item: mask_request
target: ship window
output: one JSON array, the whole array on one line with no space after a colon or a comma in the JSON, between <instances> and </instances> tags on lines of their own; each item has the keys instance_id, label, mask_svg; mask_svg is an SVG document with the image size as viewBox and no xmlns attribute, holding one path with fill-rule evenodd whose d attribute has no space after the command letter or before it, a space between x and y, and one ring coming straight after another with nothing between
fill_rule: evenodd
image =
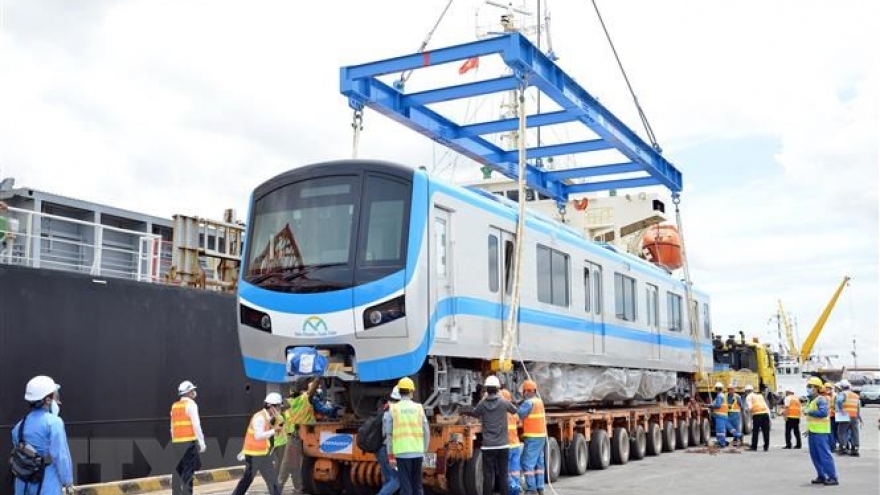
<instances>
[{"instance_id":1,"label":"ship window","mask_svg":"<svg viewBox=\"0 0 880 495\"><path fill-rule=\"evenodd\" d=\"M657 286L650 284L646 284L646 301L647 323L649 327L653 327L655 328L659 326L659 292Z\"/></svg>"},{"instance_id":2,"label":"ship window","mask_svg":"<svg viewBox=\"0 0 880 495\"><path fill-rule=\"evenodd\" d=\"M682 331L682 296L669 292L667 292L667 316L670 331L675 331L679 332Z\"/></svg>"},{"instance_id":3,"label":"ship window","mask_svg":"<svg viewBox=\"0 0 880 495\"><path fill-rule=\"evenodd\" d=\"M498 252L499 247L498 242L498 237L494 235L488 235L488 251L489 283L489 290L494 293L498 292L499 288L499 276L498 263L499 259Z\"/></svg>"},{"instance_id":4,"label":"ship window","mask_svg":"<svg viewBox=\"0 0 880 495\"><path fill-rule=\"evenodd\" d=\"M569 258L567 254L539 245L537 251L538 301L545 303L566 307L569 303Z\"/></svg>"},{"instance_id":5,"label":"ship window","mask_svg":"<svg viewBox=\"0 0 880 495\"><path fill-rule=\"evenodd\" d=\"M615 310L617 318L627 321L635 321L636 317L636 280L632 278L619 273L615 273Z\"/></svg>"}]
</instances>

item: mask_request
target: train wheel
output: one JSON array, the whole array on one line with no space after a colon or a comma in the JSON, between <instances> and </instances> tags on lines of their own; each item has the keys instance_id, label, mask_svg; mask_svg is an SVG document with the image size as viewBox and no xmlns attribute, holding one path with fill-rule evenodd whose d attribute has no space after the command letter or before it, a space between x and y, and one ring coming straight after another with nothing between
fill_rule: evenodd
<instances>
[{"instance_id":1,"label":"train wheel","mask_svg":"<svg viewBox=\"0 0 880 495\"><path fill-rule=\"evenodd\" d=\"M549 480L552 483L558 480L561 470L562 461L561 450L558 441L553 437L548 437L548 447L545 453L546 457L545 462L545 478Z\"/></svg>"},{"instance_id":2,"label":"train wheel","mask_svg":"<svg viewBox=\"0 0 880 495\"><path fill-rule=\"evenodd\" d=\"M606 430L595 430L591 432L590 451L589 461L591 469L602 470L606 469L609 465L611 461L611 445Z\"/></svg>"},{"instance_id":3,"label":"train wheel","mask_svg":"<svg viewBox=\"0 0 880 495\"><path fill-rule=\"evenodd\" d=\"M642 425L637 425L630 439L630 460L640 460L645 457L647 448L647 438L645 430Z\"/></svg>"},{"instance_id":4,"label":"train wheel","mask_svg":"<svg viewBox=\"0 0 880 495\"><path fill-rule=\"evenodd\" d=\"M675 433L676 441L676 449L683 449L687 447L688 439L688 424L686 419L680 418L677 425Z\"/></svg>"},{"instance_id":5,"label":"train wheel","mask_svg":"<svg viewBox=\"0 0 880 495\"><path fill-rule=\"evenodd\" d=\"M662 451L662 433L659 424L655 422L651 422L648 427L646 451L648 456L658 456Z\"/></svg>"},{"instance_id":6,"label":"train wheel","mask_svg":"<svg viewBox=\"0 0 880 495\"><path fill-rule=\"evenodd\" d=\"M663 452L671 452L675 450L675 429L673 423L670 421L666 421L662 433L662 448Z\"/></svg>"},{"instance_id":7,"label":"train wheel","mask_svg":"<svg viewBox=\"0 0 880 495\"><path fill-rule=\"evenodd\" d=\"M627 430L621 427L618 427L613 429L613 435L611 441L611 459L612 463L620 465L627 463L630 457L630 438Z\"/></svg>"},{"instance_id":8,"label":"train wheel","mask_svg":"<svg viewBox=\"0 0 880 495\"><path fill-rule=\"evenodd\" d=\"M482 455L480 449L474 449L473 456L465 462L464 469L464 486L468 495L483 495L483 476Z\"/></svg>"},{"instance_id":9,"label":"train wheel","mask_svg":"<svg viewBox=\"0 0 880 495\"><path fill-rule=\"evenodd\" d=\"M450 495L468 495L464 480L465 476L465 461L455 461L447 466L447 483Z\"/></svg>"},{"instance_id":10,"label":"train wheel","mask_svg":"<svg viewBox=\"0 0 880 495\"><path fill-rule=\"evenodd\" d=\"M692 417L689 422L688 435L688 446L692 447L697 446L700 442L700 430L698 420Z\"/></svg>"},{"instance_id":11,"label":"train wheel","mask_svg":"<svg viewBox=\"0 0 880 495\"><path fill-rule=\"evenodd\" d=\"M579 433L575 433L573 439L565 449L563 457L563 461L564 473L568 475L583 475L586 471L588 466L589 456L588 444L583 434Z\"/></svg>"},{"instance_id":12,"label":"train wheel","mask_svg":"<svg viewBox=\"0 0 880 495\"><path fill-rule=\"evenodd\" d=\"M712 432L711 424L709 419L704 417L700 421L700 445L707 445L711 438L711 430Z\"/></svg>"}]
</instances>

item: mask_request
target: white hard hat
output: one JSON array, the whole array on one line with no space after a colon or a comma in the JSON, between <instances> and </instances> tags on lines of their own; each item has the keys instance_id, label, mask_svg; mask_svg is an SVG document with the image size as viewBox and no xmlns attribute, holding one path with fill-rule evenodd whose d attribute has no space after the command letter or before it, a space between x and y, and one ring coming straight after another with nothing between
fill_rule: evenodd
<instances>
[{"instance_id":1,"label":"white hard hat","mask_svg":"<svg viewBox=\"0 0 880 495\"><path fill-rule=\"evenodd\" d=\"M266 404L275 405L279 405L283 402L282 398L280 394L276 392L268 393L264 401Z\"/></svg>"},{"instance_id":2,"label":"white hard hat","mask_svg":"<svg viewBox=\"0 0 880 495\"><path fill-rule=\"evenodd\" d=\"M26 387L25 400L31 402L39 401L56 392L58 387L54 380L47 376L41 375L33 378L27 383Z\"/></svg>"},{"instance_id":3,"label":"white hard hat","mask_svg":"<svg viewBox=\"0 0 880 495\"><path fill-rule=\"evenodd\" d=\"M390 398L393 400L401 400L399 389L396 385L392 390L390 394Z\"/></svg>"},{"instance_id":4,"label":"white hard hat","mask_svg":"<svg viewBox=\"0 0 880 495\"><path fill-rule=\"evenodd\" d=\"M845 379L843 379L837 384L842 388L850 388L851 385L849 381Z\"/></svg>"},{"instance_id":5,"label":"white hard hat","mask_svg":"<svg viewBox=\"0 0 880 495\"><path fill-rule=\"evenodd\" d=\"M485 387L489 387L500 388L500 382L497 376L493 375L492 375L488 377L487 378L485 382Z\"/></svg>"},{"instance_id":6,"label":"white hard hat","mask_svg":"<svg viewBox=\"0 0 880 495\"><path fill-rule=\"evenodd\" d=\"M746 391L753 391L754 389L754 388L751 384L747 384L744 389Z\"/></svg>"},{"instance_id":7,"label":"white hard hat","mask_svg":"<svg viewBox=\"0 0 880 495\"><path fill-rule=\"evenodd\" d=\"M179 384L178 389L178 394L181 396L194 390L197 388L191 381L185 380Z\"/></svg>"},{"instance_id":8,"label":"white hard hat","mask_svg":"<svg viewBox=\"0 0 880 495\"><path fill-rule=\"evenodd\" d=\"M785 392L790 393L794 393L794 391L793 387L789 386L790 387L786 387Z\"/></svg>"},{"instance_id":9,"label":"white hard hat","mask_svg":"<svg viewBox=\"0 0 880 495\"><path fill-rule=\"evenodd\" d=\"M723 384L720 382L716 382L714 386L714 388L724 388Z\"/></svg>"}]
</instances>

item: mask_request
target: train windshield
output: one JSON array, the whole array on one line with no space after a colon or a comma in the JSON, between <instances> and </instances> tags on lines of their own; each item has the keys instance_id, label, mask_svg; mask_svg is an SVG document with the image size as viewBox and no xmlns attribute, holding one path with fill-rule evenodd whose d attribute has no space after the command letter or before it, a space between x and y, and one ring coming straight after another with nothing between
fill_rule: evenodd
<instances>
[{"instance_id":1,"label":"train windshield","mask_svg":"<svg viewBox=\"0 0 880 495\"><path fill-rule=\"evenodd\" d=\"M343 175L307 179L281 187L256 200L253 206L252 228L248 236L248 251L243 280L266 289L285 292L308 293L338 290L369 282L404 268L410 185L399 179L380 175Z\"/></svg>"}]
</instances>

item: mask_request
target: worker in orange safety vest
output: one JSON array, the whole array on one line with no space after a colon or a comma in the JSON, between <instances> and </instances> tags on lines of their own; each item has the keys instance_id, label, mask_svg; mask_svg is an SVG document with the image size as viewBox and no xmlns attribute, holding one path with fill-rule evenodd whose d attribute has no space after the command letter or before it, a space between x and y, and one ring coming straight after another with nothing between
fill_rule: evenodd
<instances>
[{"instance_id":1,"label":"worker in orange safety vest","mask_svg":"<svg viewBox=\"0 0 880 495\"><path fill-rule=\"evenodd\" d=\"M783 449L792 449L791 438L792 432L796 443L794 449L802 449L800 426L800 419L802 415L802 410L800 398L794 394L794 389L790 387L785 390L784 408L785 420L785 441L786 445Z\"/></svg>"},{"instance_id":2,"label":"worker in orange safety vest","mask_svg":"<svg viewBox=\"0 0 880 495\"><path fill-rule=\"evenodd\" d=\"M272 392L266 395L263 407L254 414L250 420L245 434L243 449L238 458L245 461L245 472L231 495L244 495L252 483L255 475L258 471L266 483L269 495L281 495L272 458L270 454L273 446L273 438L277 435L282 435L284 426L281 422L272 427L272 419L281 412L282 396L276 392Z\"/></svg>"},{"instance_id":3,"label":"worker in orange safety vest","mask_svg":"<svg viewBox=\"0 0 880 495\"><path fill-rule=\"evenodd\" d=\"M192 494L193 488L193 479L195 472L201 469L200 453L204 453L206 449L205 440L201 426L199 412L195 399L197 395L196 387L189 379L179 383L178 390L179 399L173 403L170 412L171 440L176 457L178 461L172 475L172 495L187 494Z\"/></svg>"},{"instance_id":4,"label":"worker in orange safety vest","mask_svg":"<svg viewBox=\"0 0 880 495\"><path fill-rule=\"evenodd\" d=\"M522 388L525 399L518 409L518 416L523 422L523 429L524 447L522 455L522 470L524 474L527 495L543 495L545 478L545 446L547 439L547 433L545 419L545 410L543 401L537 394L537 384L531 380L525 380Z\"/></svg>"}]
</instances>

